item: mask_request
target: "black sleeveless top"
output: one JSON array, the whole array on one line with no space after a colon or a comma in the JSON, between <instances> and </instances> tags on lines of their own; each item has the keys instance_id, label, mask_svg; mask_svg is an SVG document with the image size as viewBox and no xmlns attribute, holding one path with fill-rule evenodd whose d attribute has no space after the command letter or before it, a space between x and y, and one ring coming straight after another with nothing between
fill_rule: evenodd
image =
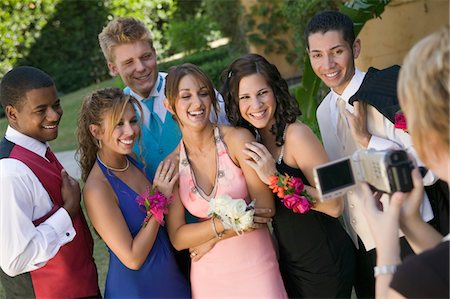
<instances>
[{"instance_id":1,"label":"black sleeveless top","mask_svg":"<svg viewBox=\"0 0 450 299\"><path fill-rule=\"evenodd\" d=\"M289 298L327 298L346 297L350 299L354 273L354 246L338 219L318 211L312 210L304 214L295 213L284 205L274 193L276 212L273 221L274 233L278 242L280 268ZM300 177L306 185L311 185L301 170L287 166L281 158L276 165L278 172L282 174L286 173L291 176Z\"/></svg>"}]
</instances>

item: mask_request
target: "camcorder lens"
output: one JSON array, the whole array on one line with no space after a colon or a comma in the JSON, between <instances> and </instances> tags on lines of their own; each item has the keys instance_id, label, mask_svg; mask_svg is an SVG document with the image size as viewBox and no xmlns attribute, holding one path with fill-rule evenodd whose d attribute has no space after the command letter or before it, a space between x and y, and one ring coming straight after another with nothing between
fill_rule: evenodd
<instances>
[{"instance_id":1,"label":"camcorder lens","mask_svg":"<svg viewBox=\"0 0 450 299\"><path fill-rule=\"evenodd\" d=\"M405 151L399 150L401 151L393 151L390 156L388 160L390 165L388 165L387 170L390 186L391 184L391 191L394 192L400 191L401 192L408 192L412 190L413 186L412 177L411 178L412 163L409 159Z\"/></svg>"}]
</instances>

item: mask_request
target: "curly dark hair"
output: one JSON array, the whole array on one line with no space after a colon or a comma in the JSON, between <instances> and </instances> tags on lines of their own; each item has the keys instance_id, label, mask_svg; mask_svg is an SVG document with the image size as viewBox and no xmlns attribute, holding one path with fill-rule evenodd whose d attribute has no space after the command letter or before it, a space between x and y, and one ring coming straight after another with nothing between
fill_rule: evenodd
<instances>
[{"instance_id":1,"label":"curly dark hair","mask_svg":"<svg viewBox=\"0 0 450 299\"><path fill-rule=\"evenodd\" d=\"M248 54L235 60L221 75L222 83L221 93L224 99L226 114L231 125L235 126L244 127L254 132L254 127L243 118L239 110L239 103L238 92L239 84L242 78L256 73L262 75L273 91L276 101L275 118L275 122L270 131L276 136L276 144L281 147L284 143L283 134L286 124L292 123L296 121L301 112L296 101L295 97L290 94L287 82L282 77L276 66L270 63L263 57L257 54Z\"/></svg>"}]
</instances>

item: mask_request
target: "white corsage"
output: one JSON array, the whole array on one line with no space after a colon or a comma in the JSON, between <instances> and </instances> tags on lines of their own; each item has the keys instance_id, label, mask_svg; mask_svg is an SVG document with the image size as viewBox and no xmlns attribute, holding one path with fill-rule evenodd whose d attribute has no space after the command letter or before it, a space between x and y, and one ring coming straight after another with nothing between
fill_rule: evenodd
<instances>
[{"instance_id":1,"label":"white corsage","mask_svg":"<svg viewBox=\"0 0 450 299\"><path fill-rule=\"evenodd\" d=\"M253 224L254 207L255 201L253 200L248 206L244 199L234 199L227 195L222 195L216 198L212 198L210 201L210 206L208 210L208 217L215 217L221 220L223 225L225 229L233 229L238 235L242 234L245 229L251 228Z\"/></svg>"}]
</instances>

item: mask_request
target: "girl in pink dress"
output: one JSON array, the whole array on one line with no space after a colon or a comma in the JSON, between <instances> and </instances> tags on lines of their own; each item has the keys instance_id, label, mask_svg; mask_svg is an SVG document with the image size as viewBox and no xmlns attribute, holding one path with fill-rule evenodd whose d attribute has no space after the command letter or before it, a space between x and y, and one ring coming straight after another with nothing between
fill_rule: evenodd
<instances>
[{"instance_id":1,"label":"girl in pink dress","mask_svg":"<svg viewBox=\"0 0 450 299\"><path fill-rule=\"evenodd\" d=\"M252 134L245 129L214 125L209 119L211 105L217 111L217 101L211 81L207 77L199 68L191 64L184 64L170 69L166 78L165 104L169 112L173 114L180 126L182 137L180 144L168 159L179 160L179 187L169 211L167 226L170 238L175 248L179 250L189 248L191 255L191 284L193 298L227 297L232 298L286 298L286 294L280 274L273 243L267 225L258 225L257 229L251 228L239 236L231 229L225 229L220 219L208 217L209 201L221 195L228 195L235 199L242 198L248 203L255 198L257 208L270 208L261 216L273 217L274 205L270 190L261 182L253 169L244 162L245 156L243 152L244 144L254 140ZM185 209L201 220L195 223L185 224Z\"/></svg>"}]
</instances>

